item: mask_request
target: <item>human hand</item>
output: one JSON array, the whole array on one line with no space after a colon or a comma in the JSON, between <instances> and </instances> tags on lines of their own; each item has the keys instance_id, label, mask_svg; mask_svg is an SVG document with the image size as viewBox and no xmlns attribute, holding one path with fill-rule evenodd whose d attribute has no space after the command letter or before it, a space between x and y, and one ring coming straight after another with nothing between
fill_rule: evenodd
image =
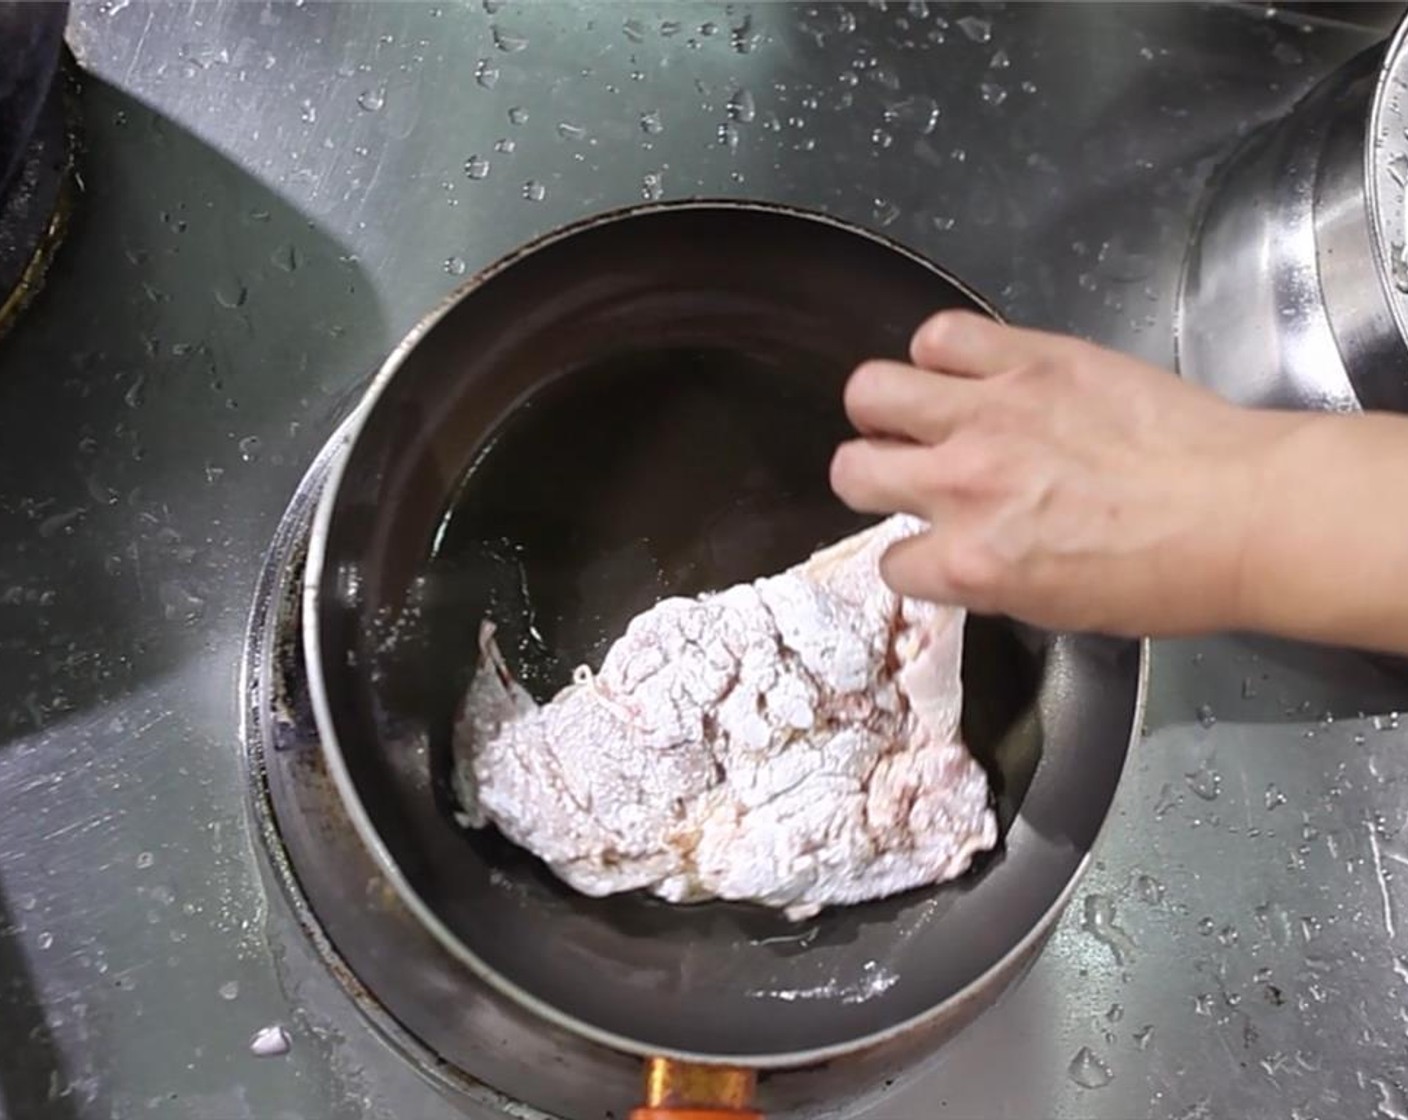
<instances>
[{"instance_id":1,"label":"human hand","mask_svg":"<svg viewBox=\"0 0 1408 1120\"><path fill-rule=\"evenodd\" d=\"M1071 338L1009 327L971 313L946 310L927 321L912 338L911 365L880 361L862 364L846 387L845 408L862 437L838 448L831 467L832 488L853 509L878 515L904 511L930 522L929 531L894 546L883 560L882 576L899 593L1017 617L1048 628L1168 635L1250 625L1245 566L1262 496L1289 440L1312 418L1300 414L1247 411L1136 359Z\"/></svg>"}]
</instances>

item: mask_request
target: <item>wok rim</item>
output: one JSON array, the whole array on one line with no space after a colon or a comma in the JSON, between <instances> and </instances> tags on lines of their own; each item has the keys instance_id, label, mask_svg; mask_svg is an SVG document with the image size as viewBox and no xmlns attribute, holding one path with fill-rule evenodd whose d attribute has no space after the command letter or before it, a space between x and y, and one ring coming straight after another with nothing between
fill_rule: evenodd
<instances>
[{"instance_id":1,"label":"wok rim","mask_svg":"<svg viewBox=\"0 0 1408 1120\"><path fill-rule=\"evenodd\" d=\"M822 224L869 240L903 256L940 277L1000 323L1003 319L986 299L931 260L884 235L819 211L759 200L701 198L640 204L599 212L547 232L495 260L454 289L411 328L386 358L342 427L331 438L337 445L313 515L302 583L301 624L310 699L323 758L353 827L404 905L447 952L493 990L556 1027L609 1049L646 1058L659 1057L694 1063L739 1066L759 1070L779 1070L819 1064L882 1045L919 1030L976 999L1046 937L1086 874L1094 851L1106 829L1144 722L1150 665L1150 644L1147 638L1132 639L1138 655L1130 732L1109 801L1089 847L1052 903L1023 936L981 974L921 1012L883 1029L823 1047L766 1054L687 1051L656 1045L593 1025L530 993L482 959L447 926L406 877L367 810L345 761L322 670L325 658L319 624L330 528L339 503L343 476L375 406L412 351L447 314L486 283L522 259L587 230L655 214L694 210L729 210L767 213Z\"/></svg>"}]
</instances>

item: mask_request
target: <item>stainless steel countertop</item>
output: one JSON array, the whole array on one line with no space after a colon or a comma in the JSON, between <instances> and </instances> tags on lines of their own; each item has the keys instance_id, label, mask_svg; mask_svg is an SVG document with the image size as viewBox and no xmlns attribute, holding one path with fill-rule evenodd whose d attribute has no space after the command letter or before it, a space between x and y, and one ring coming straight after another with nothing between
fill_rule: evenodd
<instances>
[{"instance_id":1,"label":"stainless steel countertop","mask_svg":"<svg viewBox=\"0 0 1408 1120\"><path fill-rule=\"evenodd\" d=\"M942 262L1018 321L1077 331L1169 365L1177 274L1199 190L1230 144L1372 38L1363 29L1241 9L1157 5L1004 7L548 4L162 4L107 0L75 9L69 38L85 68L86 194L46 291L0 353L0 1115L13 1117L444 1118L491 1114L432 1084L384 1043L318 963L266 876L250 830L239 736L238 663L259 561L298 478L361 382L400 335L468 271L565 220L646 197L755 196L820 208L882 229ZM1408 733L1389 712L1408 707L1408 675L1355 655L1228 638L1156 646L1149 723L1086 885L1033 972L872 1117L1408 1117ZM253 1057L250 1034L278 1022L292 1038L287 1056Z\"/></svg>"}]
</instances>

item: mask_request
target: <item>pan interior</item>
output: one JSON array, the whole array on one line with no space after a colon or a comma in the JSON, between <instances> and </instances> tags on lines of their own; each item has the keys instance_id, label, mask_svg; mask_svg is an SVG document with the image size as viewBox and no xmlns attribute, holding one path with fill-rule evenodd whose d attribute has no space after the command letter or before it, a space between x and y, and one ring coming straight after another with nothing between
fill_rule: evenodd
<instances>
[{"instance_id":1,"label":"pan interior","mask_svg":"<svg viewBox=\"0 0 1408 1120\"><path fill-rule=\"evenodd\" d=\"M1137 660L1124 645L1049 639L1000 620L969 619L964 735L993 778L1003 827L1002 847L956 883L824 913L800 925L756 906L716 903L681 908L638 895L591 900L565 887L535 859L490 830L465 834L452 823L448 743L455 707L474 667L479 620L493 618L510 665L540 701L553 695L580 662L594 665L631 616L667 594L693 594L778 570L864 523L830 496L826 463L848 428L840 402L845 376L864 356L902 356L909 331L934 308L976 304L934 269L861 235L789 215L744 213L753 239L738 241L739 214L697 211L631 219L572 236L515 264L442 319L388 387L348 455L327 551L361 595L335 597L324 613L323 648L353 650L323 666L348 772L380 839L415 892L477 967L579 1023L647 1049L758 1058L825 1050L886 1032L933 1009L999 962L1035 927L1075 873L1103 819L1124 754L1137 693ZM551 279L562 293L559 322L540 296ZM599 300L601 276L617 275L620 289ZM539 297L512 320L513 279L520 299Z\"/></svg>"}]
</instances>

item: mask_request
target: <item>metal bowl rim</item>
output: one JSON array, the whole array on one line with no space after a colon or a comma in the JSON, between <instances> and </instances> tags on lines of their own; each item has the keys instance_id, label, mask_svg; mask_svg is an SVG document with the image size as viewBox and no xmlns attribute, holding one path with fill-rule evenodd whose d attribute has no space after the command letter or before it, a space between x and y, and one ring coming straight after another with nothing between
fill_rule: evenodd
<instances>
[{"instance_id":1,"label":"metal bowl rim","mask_svg":"<svg viewBox=\"0 0 1408 1120\"><path fill-rule=\"evenodd\" d=\"M921 1013L885 1029L825 1047L771 1054L721 1054L671 1050L594 1026L529 993L481 959L450 930L407 879L369 815L342 756L337 730L321 669L324 653L319 632L319 605L330 528L337 505L343 474L374 406L416 345L456 306L485 283L521 259L589 229L665 212L712 209L768 213L823 224L883 245L940 276L995 319L1002 321L989 302L926 257L876 232L820 212L768 202L734 199L690 199L632 206L598 213L547 233L491 263L456 288L408 332L383 363L344 426L333 436L333 456L313 517L302 591L302 626L309 691L323 755L337 791L360 838L405 905L447 951L493 989L556 1026L596 1044L644 1058L665 1057L690 1062L737 1065L758 1069L787 1069L819 1064L883 1044L935 1021L975 997L1050 930L1084 876L1094 848L1109 822L1110 806L1088 850L1052 904L1024 936L978 977ZM1116 796L1144 721L1150 660L1148 639L1139 639L1135 694L1129 741L1113 788Z\"/></svg>"}]
</instances>

